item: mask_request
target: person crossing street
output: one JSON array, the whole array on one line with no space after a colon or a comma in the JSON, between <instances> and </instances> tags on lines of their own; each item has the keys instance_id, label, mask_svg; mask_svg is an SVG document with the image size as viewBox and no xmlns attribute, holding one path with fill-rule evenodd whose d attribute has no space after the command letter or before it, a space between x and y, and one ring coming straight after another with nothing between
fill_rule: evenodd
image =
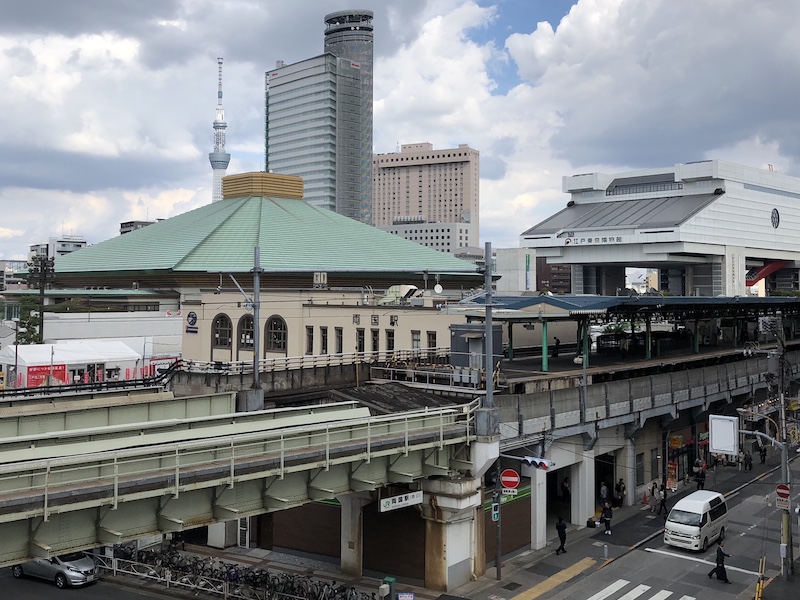
<instances>
[{"instance_id":1,"label":"person crossing street","mask_svg":"<svg viewBox=\"0 0 800 600\"><path fill-rule=\"evenodd\" d=\"M716 552L716 566L707 574L710 579L715 573L718 580L729 584L732 582L728 579L724 563L726 558L731 556L724 551L724 540L720 540Z\"/></svg>"}]
</instances>

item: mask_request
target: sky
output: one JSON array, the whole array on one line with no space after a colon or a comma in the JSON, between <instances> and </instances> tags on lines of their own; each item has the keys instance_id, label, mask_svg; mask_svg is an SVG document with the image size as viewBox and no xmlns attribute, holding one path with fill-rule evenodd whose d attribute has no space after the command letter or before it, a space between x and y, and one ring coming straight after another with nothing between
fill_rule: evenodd
<instances>
[{"instance_id":1,"label":"sky","mask_svg":"<svg viewBox=\"0 0 800 600\"><path fill-rule=\"evenodd\" d=\"M81 235L93 244L118 235L120 221L165 219L211 202L212 173L207 154L212 150L217 84L217 57L224 57L224 103L231 174L263 169L264 74L280 60L290 63L322 53L325 13L362 7L374 11L374 152L394 152L401 143L429 142L439 149L466 143L481 153L481 245L488 241L495 248L519 247L519 235L564 207L569 197L562 192L562 176L596 171L613 173L716 158L800 176L800 3L795 0L577 0L297 0L31 0L27 2L4 0L0 30L0 102L5 114L0 141L0 260L25 259L29 246L63 234Z\"/></svg>"}]
</instances>

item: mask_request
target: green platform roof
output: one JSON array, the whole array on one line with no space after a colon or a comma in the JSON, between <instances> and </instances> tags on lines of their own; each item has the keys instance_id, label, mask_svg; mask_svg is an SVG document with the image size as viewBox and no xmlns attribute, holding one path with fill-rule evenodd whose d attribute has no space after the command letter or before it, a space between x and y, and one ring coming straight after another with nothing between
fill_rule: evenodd
<instances>
[{"instance_id":1,"label":"green platform roof","mask_svg":"<svg viewBox=\"0 0 800 600\"><path fill-rule=\"evenodd\" d=\"M386 272L477 274L475 264L401 238L336 213L309 205L301 200L272 197L252 196L222 200L63 256L55 260L55 271L60 275L95 273L148 272L204 273L211 272L247 272L253 269L254 247L259 246L261 267L267 272L297 273L323 271L331 273Z\"/></svg>"}]
</instances>

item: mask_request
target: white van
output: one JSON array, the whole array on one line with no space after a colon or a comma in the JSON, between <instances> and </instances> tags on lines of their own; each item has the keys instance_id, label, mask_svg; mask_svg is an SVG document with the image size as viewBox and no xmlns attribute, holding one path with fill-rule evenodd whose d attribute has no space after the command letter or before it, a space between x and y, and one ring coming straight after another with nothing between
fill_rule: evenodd
<instances>
[{"instance_id":1,"label":"white van","mask_svg":"<svg viewBox=\"0 0 800 600\"><path fill-rule=\"evenodd\" d=\"M710 543L718 539L724 539L725 529L727 522L727 504L721 493L703 490L694 492L676 502L668 515L664 532L664 543L671 545L689 549L706 551Z\"/></svg>"}]
</instances>

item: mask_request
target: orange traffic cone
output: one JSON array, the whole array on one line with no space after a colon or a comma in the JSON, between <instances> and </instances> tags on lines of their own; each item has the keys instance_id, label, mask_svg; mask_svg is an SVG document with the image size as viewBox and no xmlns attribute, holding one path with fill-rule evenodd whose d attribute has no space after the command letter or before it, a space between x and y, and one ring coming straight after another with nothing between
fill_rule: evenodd
<instances>
[{"instance_id":1,"label":"orange traffic cone","mask_svg":"<svg viewBox=\"0 0 800 600\"><path fill-rule=\"evenodd\" d=\"M648 498L647 493L645 490L643 497L643 501L642 501L644 505L648 505Z\"/></svg>"}]
</instances>

